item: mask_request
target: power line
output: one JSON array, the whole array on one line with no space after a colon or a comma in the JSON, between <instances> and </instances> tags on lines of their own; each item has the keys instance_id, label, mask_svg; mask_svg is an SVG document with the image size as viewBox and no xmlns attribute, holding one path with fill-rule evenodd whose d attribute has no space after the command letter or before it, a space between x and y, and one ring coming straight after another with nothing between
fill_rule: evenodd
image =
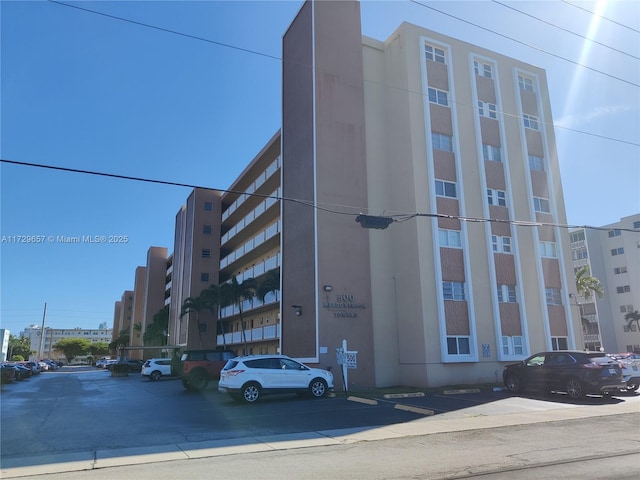
<instances>
[{"instance_id":1,"label":"power line","mask_svg":"<svg viewBox=\"0 0 640 480\"><path fill-rule=\"evenodd\" d=\"M126 180L137 181L156 184L185 187L193 189L201 189L225 193L230 193L255 197L268 198L296 203L330 213L354 217L361 215L363 211L369 208L345 205L342 207L359 213L350 213L322 207L311 201L275 195L251 193L201 186L197 185L116 174L40 164L4 159L0 159L1 163L60 171L72 173L77 173ZM545 226L569 229L588 229L604 231L612 230L611 228L582 225L569 225L546 222L522 221L460 216L432 213L407 213L390 215L385 218L391 218L396 222L404 222L416 217L455 219L461 221L473 223L504 223L516 226L531 227ZM635 233L640 233L640 230L621 228L617 230Z\"/></svg>"},{"instance_id":2,"label":"power line","mask_svg":"<svg viewBox=\"0 0 640 480\"><path fill-rule=\"evenodd\" d=\"M567 29L556 24L552 23L533 15L506 4L497 0L492 0L492 2L517 12L523 15L527 16L540 22L556 28L563 31L575 36L617 52L637 60L640 60L640 57L635 56L631 54L593 39L584 36Z\"/></svg>"},{"instance_id":3,"label":"power line","mask_svg":"<svg viewBox=\"0 0 640 480\"><path fill-rule=\"evenodd\" d=\"M541 48L516 39L483 26L477 24L441 10L431 6L424 4L417 0L408 0L411 2L462 22L476 27L512 41L538 51L568 62L586 69L603 75L622 82L636 87L640 87L640 85L616 76L588 66L561 56L545 50Z\"/></svg>"},{"instance_id":4,"label":"power line","mask_svg":"<svg viewBox=\"0 0 640 480\"><path fill-rule=\"evenodd\" d=\"M594 16L596 16L610 22L637 33L640 33L640 30L635 29L625 24L616 21L598 14L590 10L565 0L560 0L564 3L578 9L585 11Z\"/></svg>"}]
</instances>

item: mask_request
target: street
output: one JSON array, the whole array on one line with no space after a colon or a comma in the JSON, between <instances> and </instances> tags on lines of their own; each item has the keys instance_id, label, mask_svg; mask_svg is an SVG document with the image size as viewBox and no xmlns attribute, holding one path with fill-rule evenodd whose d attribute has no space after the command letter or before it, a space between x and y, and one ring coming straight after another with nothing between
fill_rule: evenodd
<instances>
[{"instance_id":1,"label":"street","mask_svg":"<svg viewBox=\"0 0 640 480\"><path fill-rule=\"evenodd\" d=\"M283 472L294 472L288 478L469 478L489 472L493 478L537 478L562 475L567 478L637 478L640 413L640 395L608 399L594 398L575 404L560 398L511 397L502 392L453 396L436 395L400 399L404 404L423 407L450 406L450 410L428 417L396 408L399 403L381 400L375 405L347 400L343 397L313 400L287 396L270 398L253 405L236 404L210 388L202 394L184 391L178 380L150 382L133 375L124 379L111 378L108 372L94 371L42 375L20 383L2 386L2 478L27 477L43 474L49 479L155 478L208 478L212 471L223 471L225 478L283 478Z\"/></svg>"}]
</instances>

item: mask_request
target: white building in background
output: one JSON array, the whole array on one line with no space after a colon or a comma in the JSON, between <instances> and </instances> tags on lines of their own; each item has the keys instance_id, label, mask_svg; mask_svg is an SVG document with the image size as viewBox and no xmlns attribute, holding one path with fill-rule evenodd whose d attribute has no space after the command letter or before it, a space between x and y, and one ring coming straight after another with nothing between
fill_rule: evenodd
<instances>
[{"instance_id":1,"label":"white building in background","mask_svg":"<svg viewBox=\"0 0 640 480\"><path fill-rule=\"evenodd\" d=\"M0 354L0 360L3 361L7 360L9 341L10 331L6 329L0 329L0 343L1 347Z\"/></svg>"},{"instance_id":2,"label":"white building in background","mask_svg":"<svg viewBox=\"0 0 640 480\"><path fill-rule=\"evenodd\" d=\"M584 298L576 297L581 311L583 332L586 348L595 349L597 341L608 352L640 351L640 332L635 324L629 324L625 317L628 313L640 310L640 213L623 218L618 222L603 226L602 229L575 229L570 232L574 271L588 265L592 276L600 279L605 295L601 298L594 297L587 302Z\"/></svg>"},{"instance_id":3,"label":"white building in background","mask_svg":"<svg viewBox=\"0 0 640 480\"><path fill-rule=\"evenodd\" d=\"M62 339L75 338L83 338L88 340L92 343L104 342L109 344L112 340L112 329L108 328L100 329L83 329L79 328L69 329L57 329L45 327L43 341L42 328L35 324L26 328L20 335L29 339L31 344L31 350L37 353L30 355L30 360L39 360L44 358L53 359L64 359L64 355L60 352L53 351L52 346Z\"/></svg>"}]
</instances>

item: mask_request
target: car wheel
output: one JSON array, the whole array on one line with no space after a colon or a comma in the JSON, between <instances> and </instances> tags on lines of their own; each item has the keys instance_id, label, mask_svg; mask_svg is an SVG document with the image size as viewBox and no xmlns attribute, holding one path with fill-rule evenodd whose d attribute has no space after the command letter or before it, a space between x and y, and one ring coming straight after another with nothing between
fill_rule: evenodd
<instances>
[{"instance_id":1,"label":"car wheel","mask_svg":"<svg viewBox=\"0 0 640 480\"><path fill-rule=\"evenodd\" d=\"M626 388L627 391L630 392L637 391L640 386L640 384L628 384Z\"/></svg>"},{"instance_id":2,"label":"car wheel","mask_svg":"<svg viewBox=\"0 0 640 480\"><path fill-rule=\"evenodd\" d=\"M161 377L162 375L160 371L153 371L150 376L150 379L153 381L158 381Z\"/></svg>"},{"instance_id":3,"label":"car wheel","mask_svg":"<svg viewBox=\"0 0 640 480\"><path fill-rule=\"evenodd\" d=\"M580 399L584 397L585 393L582 383L576 378L572 378L567 382L566 389L567 393L569 397L575 400Z\"/></svg>"},{"instance_id":4,"label":"car wheel","mask_svg":"<svg viewBox=\"0 0 640 480\"><path fill-rule=\"evenodd\" d=\"M310 383L309 390L312 396L316 398L320 398L326 395L327 391L327 383L323 379L317 378Z\"/></svg>"},{"instance_id":5,"label":"car wheel","mask_svg":"<svg viewBox=\"0 0 640 480\"><path fill-rule=\"evenodd\" d=\"M182 383L184 388L188 390L192 390L193 388L187 379L182 379Z\"/></svg>"},{"instance_id":6,"label":"car wheel","mask_svg":"<svg viewBox=\"0 0 640 480\"><path fill-rule=\"evenodd\" d=\"M199 372L191 374L189 378L189 382L192 387L197 390L204 390L208 384L208 380L204 373Z\"/></svg>"},{"instance_id":7,"label":"car wheel","mask_svg":"<svg viewBox=\"0 0 640 480\"><path fill-rule=\"evenodd\" d=\"M259 384L255 383L256 382L252 382L245 385L242 390L242 397L245 402L249 403L253 403L259 399L261 392Z\"/></svg>"},{"instance_id":8,"label":"car wheel","mask_svg":"<svg viewBox=\"0 0 640 480\"><path fill-rule=\"evenodd\" d=\"M505 384L510 393L516 394L520 393L522 389L520 382L518 378L512 375L509 375L505 380Z\"/></svg>"}]
</instances>

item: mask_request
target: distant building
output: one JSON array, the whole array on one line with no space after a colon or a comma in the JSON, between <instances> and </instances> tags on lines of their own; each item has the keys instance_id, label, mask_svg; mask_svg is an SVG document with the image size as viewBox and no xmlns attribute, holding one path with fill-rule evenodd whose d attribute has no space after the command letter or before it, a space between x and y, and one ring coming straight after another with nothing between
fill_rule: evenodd
<instances>
[{"instance_id":1,"label":"distant building","mask_svg":"<svg viewBox=\"0 0 640 480\"><path fill-rule=\"evenodd\" d=\"M1 346L0 354L0 360L3 361L10 360L7 358L8 354L8 349L9 343L10 331L6 329L0 329L0 348Z\"/></svg>"},{"instance_id":2,"label":"distant building","mask_svg":"<svg viewBox=\"0 0 640 480\"><path fill-rule=\"evenodd\" d=\"M629 313L640 310L640 213L623 218L618 222L603 226L604 230L586 229L573 229L570 234L574 272L587 265L591 275L597 278L603 286L604 294L602 298L595 296L589 300L576 296L575 299L580 309L585 347L595 351L602 347L608 352L640 351L640 333L637 328L637 324L626 321L625 316ZM629 232L630 228L639 232Z\"/></svg>"},{"instance_id":3,"label":"distant building","mask_svg":"<svg viewBox=\"0 0 640 480\"><path fill-rule=\"evenodd\" d=\"M57 360L64 359L64 355L60 352L53 350L52 346L56 344L59 340L74 338L80 338L88 340L92 343L103 342L110 343L112 336L112 329L83 329L79 328L69 329L58 329L45 327L44 332L44 341L42 341L42 328L35 324L26 328L20 335L30 340L31 346L31 350L37 353L31 355L30 360L39 360L45 358Z\"/></svg>"}]
</instances>

